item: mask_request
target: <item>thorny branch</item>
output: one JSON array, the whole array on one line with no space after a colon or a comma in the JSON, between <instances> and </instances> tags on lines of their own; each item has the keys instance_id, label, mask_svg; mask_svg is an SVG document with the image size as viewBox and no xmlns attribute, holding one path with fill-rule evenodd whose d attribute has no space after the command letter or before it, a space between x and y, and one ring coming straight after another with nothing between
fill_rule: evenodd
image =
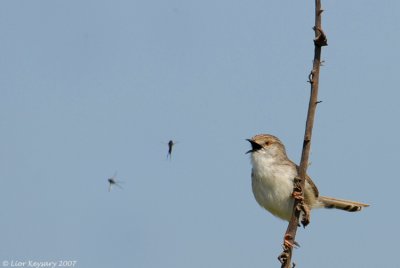
<instances>
[{"instance_id":1,"label":"thorny branch","mask_svg":"<svg viewBox=\"0 0 400 268\"><path fill-rule=\"evenodd\" d=\"M293 195L294 201L293 213L284 237L283 251L278 258L281 263L282 268L294 268L295 264L292 264L292 253L294 245L296 245L295 238L301 216L301 223L304 227L308 225L310 221L309 207L305 206L303 200L304 200L303 191L305 183L306 172L309 160L309 155L311 143L312 132L316 108L317 104L322 102L318 100L319 77L321 62L321 49L323 46L327 46L327 38L321 26L321 15L323 11L321 8L321 0L315 0L315 25L313 29L315 33L314 46L314 54L313 67L308 78L311 86L311 91L306 124L300 167L298 176L294 180L294 187L292 195Z\"/></svg>"}]
</instances>

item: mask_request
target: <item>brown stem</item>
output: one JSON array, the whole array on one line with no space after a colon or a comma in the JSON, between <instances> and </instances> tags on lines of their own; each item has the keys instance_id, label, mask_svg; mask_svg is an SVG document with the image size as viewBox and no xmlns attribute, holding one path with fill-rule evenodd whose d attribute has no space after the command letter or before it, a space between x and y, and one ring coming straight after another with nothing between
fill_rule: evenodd
<instances>
[{"instance_id":1,"label":"brown stem","mask_svg":"<svg viewBox=\"0 0 400 268\"><path fill-rule=\"evenodd\" d=\"M309 223L309 209L304 205L303 198L303 191L305 184L306 171L308 166L311 143L312 132L314 121L317 104L319 103L318 98L319 78L321 62L321 47L327 45L327 39L321 25L321 15L323 11L321 8L321 0L315 0L315 25L313 28L315 32L314 47L314 54L313 67L309 77L309 82L311 86L311 90L303 145L300 165L298 177L295 178L294 183L293 198L294 196L294 204L292 216L285 234L283 247L283 251L278 258L281 263L281 268L290 268L292 264L292 255L296 234L300 219L300 215L303 215L301 224L302 223L304 227Z\"/></svg>"}]
</instances>

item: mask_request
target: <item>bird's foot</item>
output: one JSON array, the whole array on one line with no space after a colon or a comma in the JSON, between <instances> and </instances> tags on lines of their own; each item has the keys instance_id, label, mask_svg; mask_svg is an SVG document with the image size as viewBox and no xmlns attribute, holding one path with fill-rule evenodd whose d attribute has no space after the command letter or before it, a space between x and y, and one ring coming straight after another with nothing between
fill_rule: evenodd
<instances>
[{"instance_id":1,"label":"bird's foot","mask_svg":"<svg viewBox=\"0 0 400 268\"><path fill-rule=\"evenodd\" d=\"M293 240L293 236L290 234L286 234L284 238L284 242L283 247L286 248L290 248L290 249L294 247L296 248L301 246L297 243L297 242Z\"/></svg>"}]
</instances>

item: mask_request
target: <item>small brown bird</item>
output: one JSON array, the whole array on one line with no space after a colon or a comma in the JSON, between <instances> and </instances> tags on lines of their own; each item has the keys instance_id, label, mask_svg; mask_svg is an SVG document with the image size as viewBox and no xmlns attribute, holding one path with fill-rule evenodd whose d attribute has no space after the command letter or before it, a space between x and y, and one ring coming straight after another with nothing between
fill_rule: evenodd
<instances>
[{"instance_id":1,"label":"small brown bird","mask_svg":"<svg viewBox=\"0 0 400 268\"><path fill-rule=\"evenodd\" d=\"M276 137L268 134L259 134L248 140L253 148L247 152L251 154L252 171L251 175L252 181L252 187L255 198L260 205L277 217L289 221L291 217L293 208L294 200L292 196L294 179L298 174L298 166L287 157L285 147L281 141ZM317 187L308 175L306 175L304 194L304 202L309 210L316 208L333 208L353 212L359 211L364 207L370 206L359 202L323 196L320 196Z\"/></svg>"}]
</instances>

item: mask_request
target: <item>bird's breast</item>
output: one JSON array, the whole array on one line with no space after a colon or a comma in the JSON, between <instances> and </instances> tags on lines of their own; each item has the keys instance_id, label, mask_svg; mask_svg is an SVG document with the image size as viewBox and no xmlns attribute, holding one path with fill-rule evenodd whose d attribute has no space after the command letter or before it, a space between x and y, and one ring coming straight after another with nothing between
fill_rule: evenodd
<instances>
[{"instance_id":1,"label":"bird's breast","mask_svg":"<svg viewBox=\"0 0 400 268\"><path fill-rule=\"evenodd\" d=\"M292 196L293 186L293 179L297 174L297 170L293 167L289 165L279 165L274 162L255 158L257 159L253 159L252 182L252 188L255 198L260 205L276 216L285 220L289 220L291 216L293 207L293 200Z\"/></svg>"}]
</instances>

